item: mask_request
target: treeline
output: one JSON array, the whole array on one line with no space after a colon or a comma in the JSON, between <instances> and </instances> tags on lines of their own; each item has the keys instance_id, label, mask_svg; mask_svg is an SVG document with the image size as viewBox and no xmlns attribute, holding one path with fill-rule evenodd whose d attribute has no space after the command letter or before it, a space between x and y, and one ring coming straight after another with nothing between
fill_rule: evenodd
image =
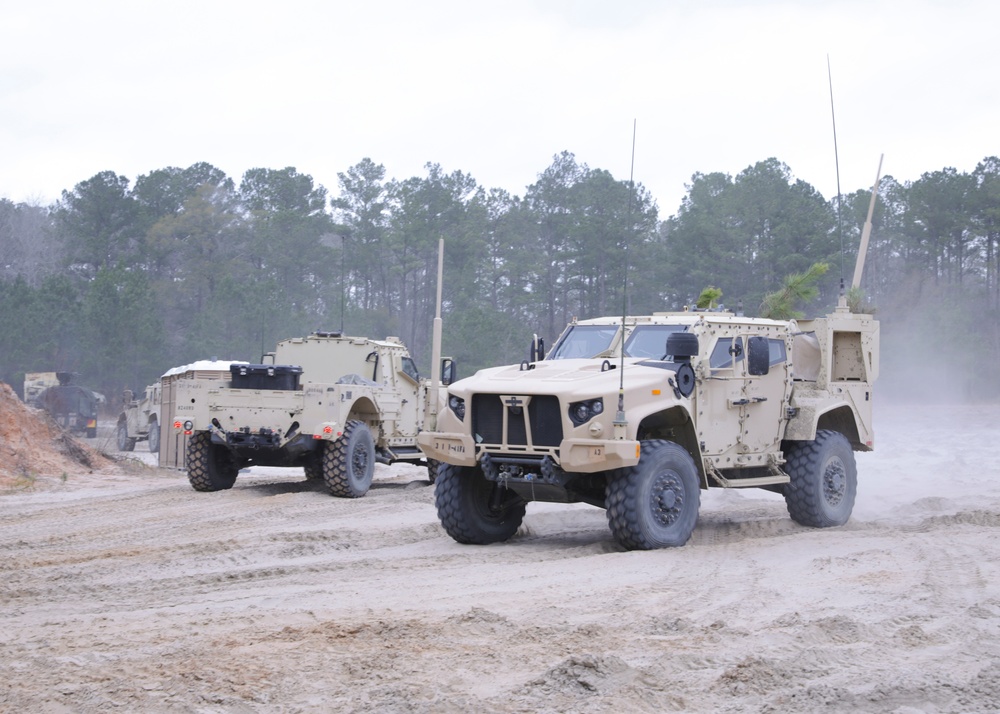
<instances>
[{"instance_id":1,"label":"treeline","mask_svg":"<svg viewBox=\"0 0 1000 714\"><path fill-rule=\"evenodd\" d=\"M410 347L423 369L430 368L430 325L434 316L438 238L445 238L444 348L466 374L482 366L522 360L532 333L553 339L570 318L683 309L708 285L722 289L724 305L755 315L763 298L788 276L821 261L831 264L816 304L801 307L815 315L836 303L842 275L850 283L871 187L834 199L825 198L776 159L764 160L735 175L696 173L676 214L662 219L651 193L562 153L519 196L478 185L472 176L428 163L425 175L401 180L387 178L384 167L367 159L339 174L336 196L294 168L249 170L238 183L208 163L158 169L134 181L107 170L79 183L50 207L0 201L0 378L19 388L25 371L78 371L81 382L110 396L149 384L171 367L206 358L257 360L279 340L323 329L376 337L399 335ZM883 323L883 376L931 357L948 357L948 381L979 394L997 393L1000 338L1000 158L988 157L970 175L945 168L908 183L882 179L862 289Z\"/></svg>"}]
</instances>

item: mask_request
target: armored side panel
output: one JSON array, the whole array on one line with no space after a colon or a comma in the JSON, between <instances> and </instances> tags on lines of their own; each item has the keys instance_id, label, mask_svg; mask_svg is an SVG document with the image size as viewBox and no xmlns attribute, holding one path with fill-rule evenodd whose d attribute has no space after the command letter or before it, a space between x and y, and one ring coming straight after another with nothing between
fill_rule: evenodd
<instances>
[{"instance_id":1,"label":"armored side panel","mask_svg":"<svg viewBox=\"0 0 1000 714\"><path fill-rule=\"evenodd\" d=\"M874 384L879 372L879 323L870 315L838 311L828 316L797 323L801 334L796 337L793 372L794 388L791 406L794 413L786 430L786 439L804 441L813 439L818 429L832 429L848 435L855 450L871 450L874 446L872 414Z\"/></svg>"},{"instance_id":2,"label":"armored side panel","mask_svg":"<svg viewBox=\"0 0 1000 714\"><path fill-rule=\"evenodd\" d=\"M375 372L378 360L373 341L364 338L344 337L337 335L324 333L314 334L307 337L284 340L278 343L274 358L276 364L287 365L295 365L301 368L301 379L302 383L311 382L334 383L347 375L355 374L370 380L377 381Z\"/></svg>"}]
</instances>

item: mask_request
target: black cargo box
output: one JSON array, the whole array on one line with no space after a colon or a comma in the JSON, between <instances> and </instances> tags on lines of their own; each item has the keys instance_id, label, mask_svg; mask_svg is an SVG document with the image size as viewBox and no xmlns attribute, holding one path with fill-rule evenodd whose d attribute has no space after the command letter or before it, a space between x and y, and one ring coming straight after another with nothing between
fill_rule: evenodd
<instances>
[{"instance_id":1,"label":"black cargo box","mask_svg":"<svg viewBox=\"0 0 1000 714\"><path fill-rule=\"evenodd\" d=\"M240 389L281 390L298 390L299 382L303 369L299 366L287 365L253 364L232 364L230 368L233 388Z\"/></svg>"}]
</instances>

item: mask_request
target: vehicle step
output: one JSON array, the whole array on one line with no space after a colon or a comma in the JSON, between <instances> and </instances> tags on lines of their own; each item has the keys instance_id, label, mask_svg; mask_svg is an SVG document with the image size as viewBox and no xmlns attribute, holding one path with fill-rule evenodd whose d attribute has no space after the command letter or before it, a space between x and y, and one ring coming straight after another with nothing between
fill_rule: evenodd
<instances>
[{"instance_id":1,"label":"vehicle step","mask_svg":"<svg viewBox=\"0 0 1000 714\"><path fill-rule=\"evenodd\" d=\"M743 478L736 478L728 479L718 474L711 474L712 478L718 482L722 487L729 488L746 488L785 484L789 483L790 479L787 475L775 475L759 477Z\"/></svg>"}]
</instances>

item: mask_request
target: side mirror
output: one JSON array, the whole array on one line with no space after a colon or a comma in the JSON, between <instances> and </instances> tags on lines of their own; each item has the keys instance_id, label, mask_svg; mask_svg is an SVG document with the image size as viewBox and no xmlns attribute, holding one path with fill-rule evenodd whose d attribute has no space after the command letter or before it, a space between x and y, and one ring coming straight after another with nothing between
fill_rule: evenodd
<instances>
[{"instance_id":1,"label":"side mirror","mask_svg":"<svg viewBox=\"0 0 1000 714\"><path fill-rule=\"evenodd\" d=\"M754 376L762 376L768 374L769 370L770 357L769 342L767 338L762 336L752 336L747 338L747 370L749 375Z\"/></svg>"},{"instance_id":2,"label":"side mirror","mask_svg":"<svg viewBox=\"0 0 1000 714\"><path fill-rule=\"evenodd\" d=\"M441 360L440 371L440 380L443 386L447 386L455 381L457 374L456 366L454 360L450 358L444 358Z\"/></svg>"},{"instance_id":3,"label":"side mirror","mask_svg":"<svg viewBox=\"0 0 1000 714\"><path fill-rule=\"evenodd\" d=\"M672 332L667 337L665 347L665 356L670 356L675 363L684 362L690 362L691 358L697 356L699 352L699 342L698 338L695 334L688 332Z\"/></svg>"},{"instance_id":4,"label":"side mirror","mask_svg":"<svg viewBox=\"0 0 1000 714\"><path fill-rule=\"evenodd\" d=\"M544 339L539 337L535 333L530 348L530 355L529 362L535 362L544 360L545 356L545 346Z\"/></svg>"}]
</instances>

